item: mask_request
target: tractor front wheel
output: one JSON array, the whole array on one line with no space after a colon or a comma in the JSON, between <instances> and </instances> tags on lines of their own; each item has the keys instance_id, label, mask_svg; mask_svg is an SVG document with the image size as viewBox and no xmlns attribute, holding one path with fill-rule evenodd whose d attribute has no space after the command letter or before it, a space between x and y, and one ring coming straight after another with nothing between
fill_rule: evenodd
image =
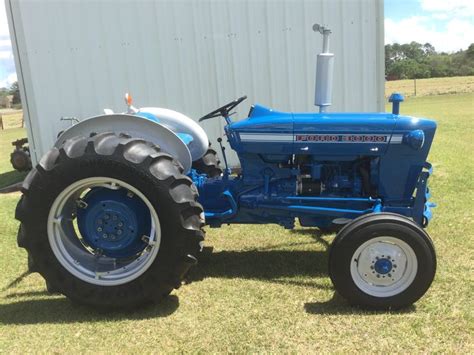
<instances>
[{"instance_id":1,"label":"tractor front wheel","mask_svg":"<svg viewBox=\"0 0 474 355\"><path fill-rule=\"evenodd\" d=\"M407 218L396 214L386 213L378 213L363 216L344 226L335 239L331 247L329 258L329 273L337 292L353 304L376 309L397 309L410 305L423 296L430 286L435 275L436 265L436 257L433 244L426 232L415 223Z\"/></svg>"},{"instance_id":2,"label":"tractor front wheel","mask_svg":"<svg viewBox=\"0 0 474 355\"><path fill-rule=\"evenodd\" d=\"M88 138L78 137L68 140L59 148L54 148L46 154L36 168L30 172L23 186L23 195L17 207L16 216L21 222L17 243L28 251L30 268L38 272L45 278L48 288L60 292L76 302L103 308L131 307L150 302L158 301L180 285L189 267L195 263L203 240L203 210L197 199L197 191L191 180L182 174L183 169L180 163L154 145L142 140L108 133L104 133Z\"/></svg>"}]
</instances>

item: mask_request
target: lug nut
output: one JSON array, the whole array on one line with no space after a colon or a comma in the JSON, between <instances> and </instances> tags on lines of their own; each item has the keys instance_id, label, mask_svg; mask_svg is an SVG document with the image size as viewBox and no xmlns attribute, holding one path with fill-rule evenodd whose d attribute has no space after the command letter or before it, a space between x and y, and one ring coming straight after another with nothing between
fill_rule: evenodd
<instances>
[{"instance_id":1,"label":"lug nut","mask_svg":"<svg viewBox=\"0 0 474 355\"><path fill-rule=\"evenodd\" d=\"M106 239L107 239L108 235L105 233L101 236Z\"/></svg>"},{"instance_id":2,"label":"lug nut","mask_svg":"<svg viewBox=\"0 0 474 355\"><path fill-rule=\"evenodd\" d=\"M122 230L118 230L117 233L119 235L123 234L122 233Z\"/></svg>"},{"instance_id":3,"label":"lug nut","mask_svg":"<svg viewBox=\"0 0 474 355\"><path fill-rule=\"evenodd\" d=\"M103 229L100 227L98 227L97 230L98 232L102 232Z\"/></svg>"},{"instance_id":4,"label":"lug nut","mask_svg":"<svg viewBox=\"0 0 474 355\"><path fill-rule=\"evenodd\" d=\"M104 219L108 220L110 217L108 214L105 214L104 217Z\"/></svg>"},{"instance_id":5,"label":"lug nut","mask_svg":"<svg viewBox=\"0 0 474 355\"><path fill-rule=\"evenodd\" d=\"M118 224L119 227L122 227L123 225L122 221L121 223L120 221Z\"/></svg>"}]
</instances>

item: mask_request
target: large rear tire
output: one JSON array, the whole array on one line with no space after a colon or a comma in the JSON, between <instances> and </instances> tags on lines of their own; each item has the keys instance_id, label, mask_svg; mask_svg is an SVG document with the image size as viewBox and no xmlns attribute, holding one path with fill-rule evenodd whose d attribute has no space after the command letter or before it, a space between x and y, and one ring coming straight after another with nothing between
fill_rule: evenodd
<instances>
[{"instance_id":1,"label":"large rear tire","mask_svg":"<svg viewBox=\"0 0 474 355\"><path fill-rule=\"evenodd\" d=\"M196 262L204 235L202 228L204 224L202 207L197 201L197 190L190 179L184 175L181 164L156 146L142 140L123 135L118 136L112 133L103 133L89 138L77 137L66 141L61 147L50 150L26 178L23 187L23 194L17 206L16 217L21 223L17 243L28 251L30 270L39 272L45 279L48 287L65 295L76 302L102 308L133 307L149 302L158 301L180 285L188 270Z\"/></svg>"},{"instance_id":2,"label":"large rear tire","mask_svg":"<svg viewBox=\"0 0 474 355\"><path fill-rule=\"evenodd\" d=\"M197 170L197 172L203 174L207 174L210 178L216 177L221 175L223 171L220 165L220 161L218 157L217 153L214 149L210 148L206 151L203 157L197 160L192 163L192 168Z\"/></svg>"},{"instance_id":3,"label":"large rear tire","mask_svg":"<svg viewBox=\"0 0 474 355\"><path fill-rule=\"evenodd\" d=\"M343 227L336 237L331 247L329 258L329 271L331 279L337 291L352 304L375 309L398 309L412 304L424 295L430 286L434 278L436 269L436 258L434 246L428 234L414 222L405 217L390 213L375 213L360 217Z\"/></svg>"}]
</instances>

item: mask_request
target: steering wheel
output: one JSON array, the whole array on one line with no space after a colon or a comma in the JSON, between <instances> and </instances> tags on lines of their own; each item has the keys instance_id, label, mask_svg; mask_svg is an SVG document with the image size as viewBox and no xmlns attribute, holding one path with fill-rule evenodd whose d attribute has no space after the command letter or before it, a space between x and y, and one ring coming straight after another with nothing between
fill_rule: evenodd
<instances>
[{"instance_id":1,"label":"steering wheel","mask_svg":"<svg viewBox=\"0 0 474 355\"><path fill-rule=\"evenodd\" d=\"M208 119L221 116L226 117L228 116L228 113L243 101L247 98L247 96L243 96L239 98L231 102L230 102L223 106L207 114L199 119L199 122L201 122Z\"/></svg>"}]
</instances>

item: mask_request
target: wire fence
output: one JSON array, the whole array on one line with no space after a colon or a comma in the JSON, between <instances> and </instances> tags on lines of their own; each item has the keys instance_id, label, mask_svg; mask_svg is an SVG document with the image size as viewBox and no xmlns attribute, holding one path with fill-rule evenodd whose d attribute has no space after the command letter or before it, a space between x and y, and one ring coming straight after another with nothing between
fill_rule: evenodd
<instances>
[{"instance_id":1,"label":"wire fence","mask_svg":"<svg viewBox=\"0 0 474 355\"><path fill-rule=\"evenodd\" d=\"M3 130L15 128L23 128L24 126L24 120L23 111L21 110L0 110L0 130Z\"/></svg>"},{"instance_id":2,"label":"wire fence","mask_svg":"<svg viewBox=\"0 0 474 355\"><path fill-rule=\"evenodd\" d=\"M474 76L466 76L462 77L435 78L423 79L412 79L406 80L386 81L385 86L385 95L387 98L394 92L399 92L408 97L453 94L470 93L474 93Z\"/></svg>"}]
</instances>

